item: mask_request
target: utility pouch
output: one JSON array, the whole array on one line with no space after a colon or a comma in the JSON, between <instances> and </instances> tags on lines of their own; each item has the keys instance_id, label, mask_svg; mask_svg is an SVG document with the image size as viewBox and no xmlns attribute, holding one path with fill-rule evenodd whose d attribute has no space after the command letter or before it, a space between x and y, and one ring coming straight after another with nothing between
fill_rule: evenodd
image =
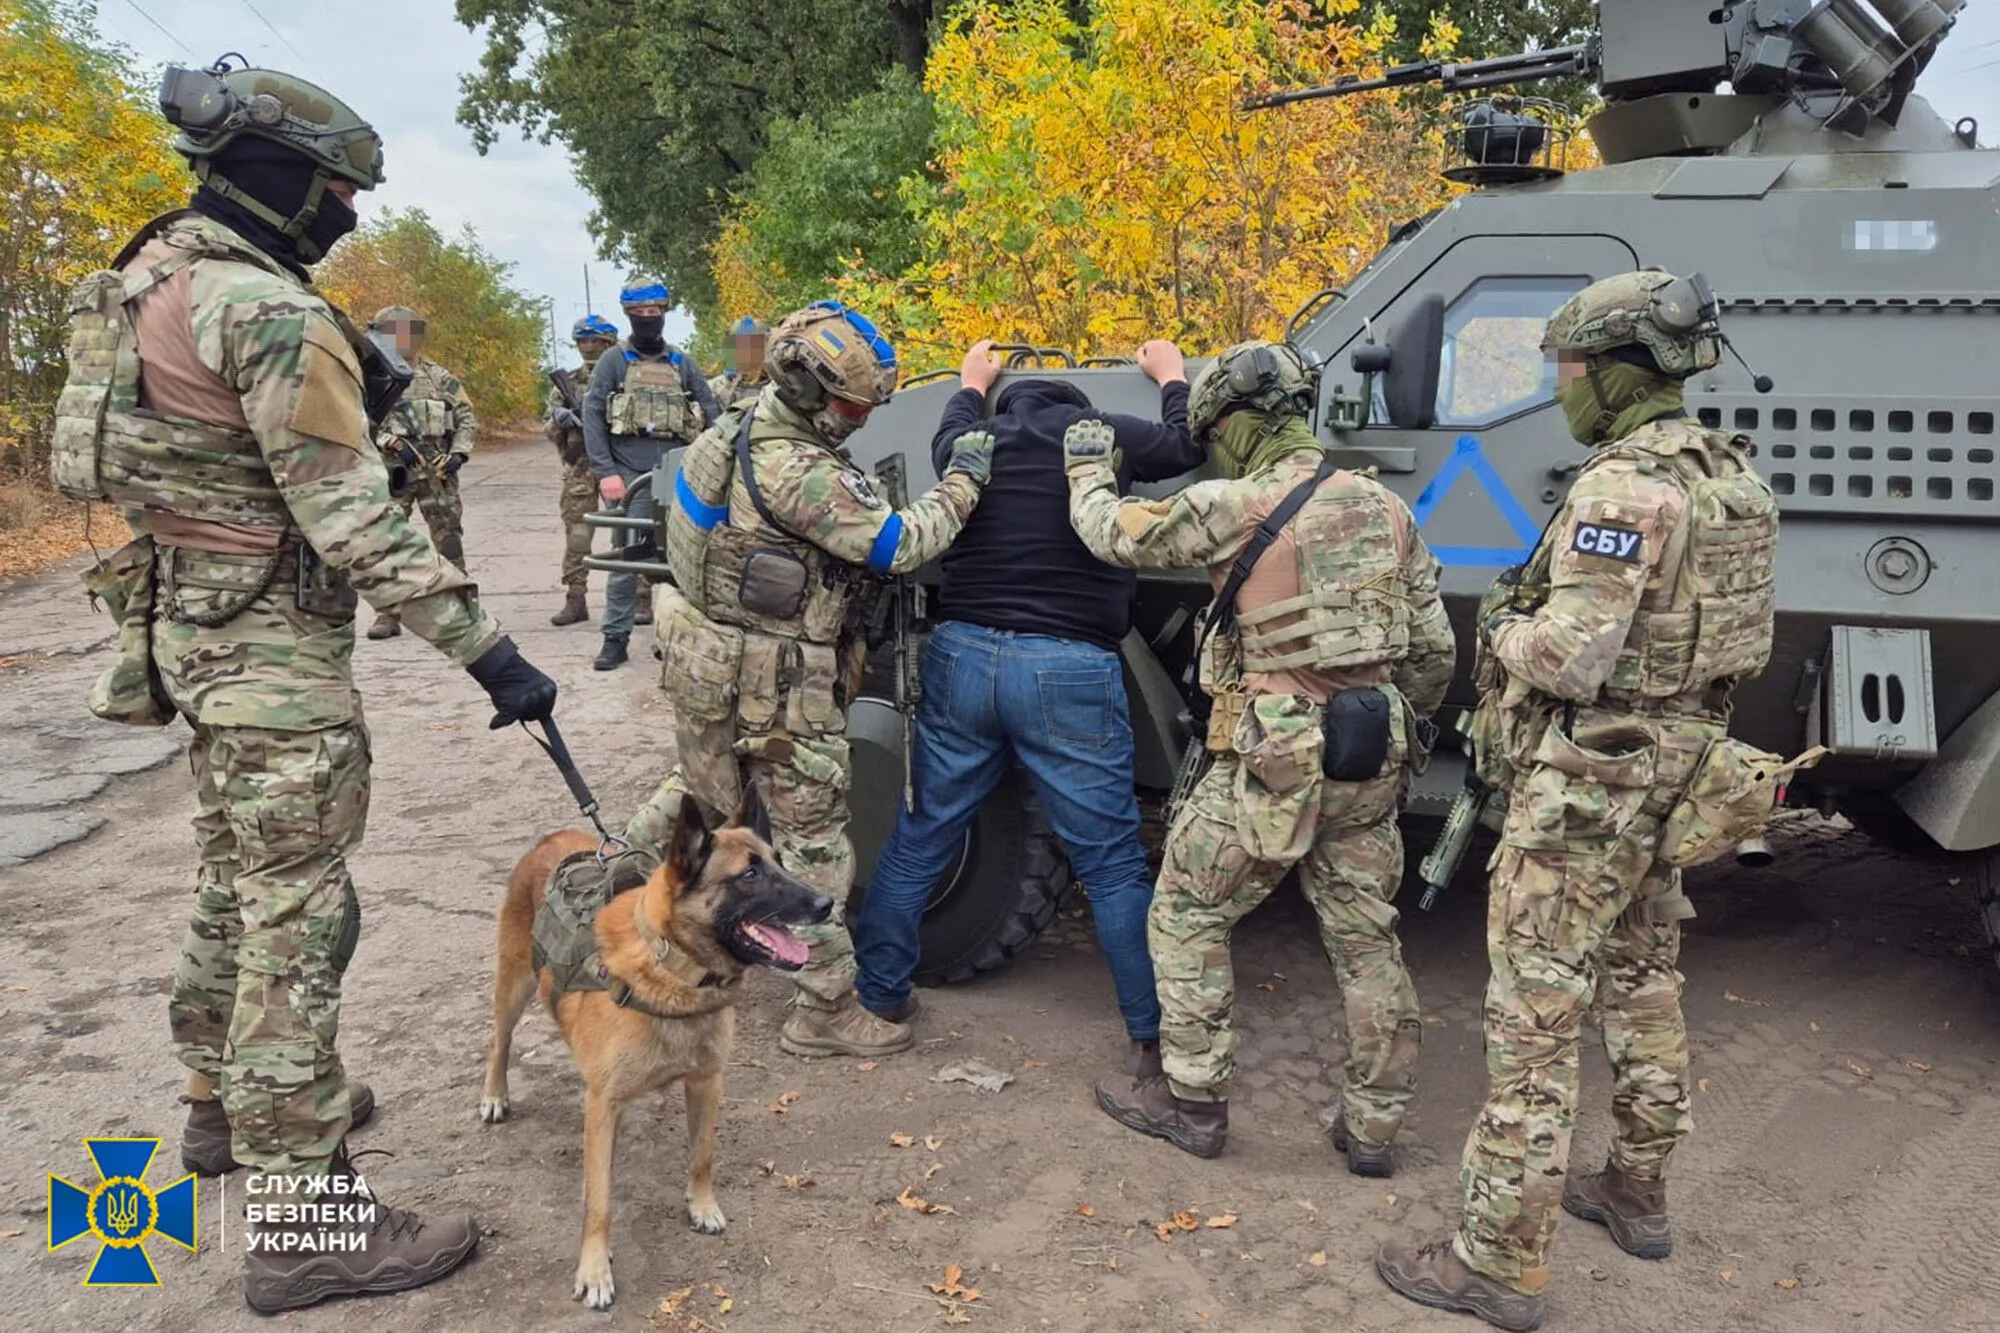
<instances>
[{"instance_id":1,"label":"utility pouch","mask_svg":"<svg viewBox=\"0 0 2000 1333\"><path fill-rule=\"evenodd\" d=\"M302 612L343 623L353 618L358 602L358 596L343 571L327 565L308 542L301 541L296 549L295 605Z\"/></svg>"},{"instance_id":2,"label":"utility pouch","mask_svg":"<svg viewBox=\"0 0 2000 1333\"><path fill-rule=\"evenodd\" d=\"M154 665L150 644L154 597L156 547L152 536L142 536L126 544L82 576L93 597L103 602L117 626L116 657L91 688L88 704L90 712L99 718L132 725L164 726L177 715Z\"/></svg>"},{"instance_id":3,"label":"utility pouch","mask_svg":"<svg viewBox=\"0 0 2000 1333\"><path fill-rule=\"evenodd\" d=\"M1392 735L1391 701L1383 691L1372 687L1345 689L1331 696L1323 709L1322 724L1324 735L1322 758L1324 777L1337 782L1365 782L1379 776L1388 757Z\"/></svg>"},{"instance_id":4,"label":"utility pouch","mask_svg":"<svg viewBox=\"0 0 2000 1333\"><path fill-rule=\"evenodd\" d=\"M655 604L660 626L657 637L663 652L663 682L681 719L692 722L714 722L733 715L744 660L745 636L741 629L707 620L678 592L658 596Z\"/></svg>"},{"instance_id":5,"label":"utility pouch","mask_svg":"<svg viewBox=\"0 0 2000 1333\"><path fill-rule=\"evenodd\" d=\"M745 560L738 590L738 602L747 610L755 614L780 620L794 620L806 609L810 572L808 565L796 555L782 548L766 547L751 551Z\"/></svg>"},{"instance_id":6,"label":"utility pouch","mask_svg":"<svg viewBox=\"0 0 2000 1333\"><path fill-rule=\"evenodd\" d=\"M1774 812L1779 785L1797 770L1813 766L1828 751L1815 746L1791 762L1730 737L1711 741L1697 762L1685 794L1666 814L1656 858L1674 869L1698 866L1720 859L1745 840L1760 833Z\"/></svg>"},{"instance_id":7,"label":"utility pouch","mask_svg":"<svg viewBox=\"0 0 2000 1333\"><path fill-rule=\"evenodd\" d=\"M1239 688L1223 688L1209 699L1206 733L1206 748L1213 754L1226 754L1236 752L1236 733L1241 719L1251 698L1249 693Z\"/></svg>"}]
</instances>

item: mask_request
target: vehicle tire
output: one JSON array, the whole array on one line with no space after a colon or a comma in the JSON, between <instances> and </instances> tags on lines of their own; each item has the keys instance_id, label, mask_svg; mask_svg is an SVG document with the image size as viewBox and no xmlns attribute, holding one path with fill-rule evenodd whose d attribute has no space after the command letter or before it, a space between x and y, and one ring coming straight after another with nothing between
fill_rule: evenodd
<instances>
[{"instance_id":1,"label":"vehicle tire","mask_svg":"<svg viewBox=\"0 0 2000 1333\"><path fill-rule=\"evenodd\" d=\"M1982 925L1996 964L2000 966L2000 847L1972 855L1972 877L1976 903Z\"/></svg>"},{"instance_id":2,"label":"vehicle tire","mask_svg":"<svg viewBox=\"0 0 2000 1333\"><path fill-rule=\"evenodd\" d=\"M1030 944L1052 919L1071 879L1067 858L1047 822L1024 771L1014 767L983 804L962 844L931 891L919 930L920 956L913 979L920 985L956 984L1001 967ZM849 905L850 920L857 911L894 821L901 792L900 718L886 701L865 697L854 702L848 723L852 757L851 830L856 866L856 893Z\"/></svg>"},{"instance_id":3,"label":"vehicle tire","mask_svg":"<svg viewBox=\"0 0 2000 1333\"><path fill-rule=\"evenodd\" d=\"M1840 814L1878 846L1899 855L1931 859L1945 858L1953 855L1945 851L1892 800L1883 798L1878 800L1857 800L1840 806Z\"/></svg>"}]
</instances>

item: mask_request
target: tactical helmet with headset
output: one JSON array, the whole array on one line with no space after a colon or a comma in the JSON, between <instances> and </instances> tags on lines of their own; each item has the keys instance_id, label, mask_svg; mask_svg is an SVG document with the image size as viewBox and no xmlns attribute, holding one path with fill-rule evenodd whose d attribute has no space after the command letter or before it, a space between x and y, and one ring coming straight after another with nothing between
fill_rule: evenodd
<instances>
[{"instance_id":1,"label":"tactical helmet with headset","mask_svg":"<svg viewBox=\"0 0 2000 1333\"><path fill-rule=\"evenodd\" d=\"M815 413L833 399L871 408L889 400L899 378L896 351L870 320L836 301L819 301L785 317L772 332L766 354L766 373L786 403L802 413Z\"/></svg>"},{"instance_id":2,"label":"tactical helmet with headset","mask_svg":"<svg viewBox=\"0 0 2000 1333\"><path fill-rule=\"evenodd\" d=\"M1657 268L1646 268L1594 282L1561 305L1549 321L1542 344L1543 352L1575 351L1593 363L1599 358L1630 359L1621 349L1641 349L1660 373L1677 381L1717 365L1726 339L1720 330L1718 301L1701 273L1680 278Z\"/></svg>"},{"instance_id":3,"label":"tactical helmet with headset","mask_svg":"<svg viewBox=\"0 0 2000 1333\"><path fill-rule=\"evenodd\" d=\"M592 312L573 324L571 337L572 343L595 339L614 344L618 338L617 330L608 320Z\"/></svg>"},{"instance_id":4,"label":"tactical helmet with headset","mask_svg":"<svg viewBox=\"0 0 2000 1333\"><path fill-rule=\"evenodd\" d=\"M1252 341L1232 345L1198 373L1190 389L1189 428L1196 439L1203 439L1225 412L1247 408L1271 414L1303 416L1311 412L1316 394L1317 375L1304 356L1289 344Z\"/></svg>"},{"instance_id":5,"label":"tactical helmet with headset","mask_svg":"<svg viewBox=\"0 0 2000 1333\"><path fill-rule=\"evenodd\" d=\"M365 191L385 180L381 142L373 127L344 103L316 85L286 73L258 68L231 65L227 54L207 69L166 68L157 97L163 117L180 130L172 145L204 186L281 231L308 263L323 256L306 234L318 215L327 185L337 178ZM268 140L298 152L315 166L314 179L299 210L288 218L235 184L215 159L231 144L244 137Z\"/></svg>"}]
</instances>

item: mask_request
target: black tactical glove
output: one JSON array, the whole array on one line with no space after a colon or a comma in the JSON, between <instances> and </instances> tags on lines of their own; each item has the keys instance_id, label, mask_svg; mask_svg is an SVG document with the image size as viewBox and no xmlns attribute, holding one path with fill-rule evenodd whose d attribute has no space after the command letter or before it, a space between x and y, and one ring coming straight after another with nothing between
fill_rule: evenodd
<instances>
[{"instance_id":1,"label":"black tactical glove","mask_svg":"<svg viewBox=\"0 0 2000 1333\"><path fill-rule=\"evenodd\" d=\"M467 460L465 456L453 454L447 460L444 467L445 476L455 477Z\"/></svg>"},{"instance_id":2,"label":"black tactical glove","mask_svg":"<svg viewBox=\"0 0 2000 1333\"><path fill-rule=\"evenodd\" d=\"M582 422L577 413L565 405L559 404L552 414L552 422L558 429L573 430L582 430Z\"/></svg>"},{"instance_id":3,"label":"black tactical glove","mask_svg":"<svg viewBox=\"0 0 2000 1333\"><path fill-rule=\"evenodd\" d=\"M497 711L489 728L500 729L520 721L543 721L552 716L557 696L556 683L522 657L510 636L503 635L495 645L468 666L468 673L485 689Z\"/></svg>"}]
</instances>

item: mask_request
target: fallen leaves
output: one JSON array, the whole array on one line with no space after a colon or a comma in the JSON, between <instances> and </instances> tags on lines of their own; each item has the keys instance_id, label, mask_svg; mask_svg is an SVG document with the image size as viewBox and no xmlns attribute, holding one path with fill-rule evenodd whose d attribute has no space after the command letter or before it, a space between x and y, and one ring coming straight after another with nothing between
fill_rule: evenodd
<instances>
[{"instance_id":1,"label":"fallen leaves","mask_svg":"<svg viewBox=\"0 0 2000 1333\"><path fill-rule=\"evenodd\" d=\"M927 1135L924 1140L925 1147L931 1152L935 1152L942 1146L943 1140L940 1136Z\"/></svg>"},{"instance_id":2,"label":"fallen leaves","mask_svg":"<svg viewBox=\"0 0 2000 1333\"><path fill-rule=\"evenodd\" d=\"M1710 1088L1710 1080L1704 1077L1697 1080L1697 1090L1703 1093L1707 1093Z\"/></svg>"},{"instance_id":3,"label":"fallen leaves","mask_svg":"<svg viewBox=\"0 0 2000 1333\"><path fill-rule=\"evenodd\" d=\"M0 1239L18 1237L24 1234L22 1230L18 1229L6 1229L0 1231Z\"/></svg>"},{"instance_id":4,"label":"fallen leaves","mask_svg":"<svg viewBox=\"0 0 2000 1333\"><path fill-rule=\"evenodd\" d=\"M933 1162L926 1170L922 1178L926 1182L932 1179L943 1167L943 1163L939 1162Z\"/></svg>"},{"instance_id":5,"label":"fallen leaves","mask_svg":"<svg viewBox=\"0 0 2000 1333\"><path fill-rule=\"evenodd\" d=\"M811 1175L802 1173L797 1175L787 1175L783 1177L783 1182L786 1188L794 1190L802 1190L814 1187L817 1182Z\"/></svg>"},{"instance_id":6,"label":"fallen leaves","mask_svg":"<svg viewBox=\"0 0 2000 1333\"><path fill-rule=\"evenodd\" d=\"M1933 1066L1929 1063L1917 1061L1907 1061L1908 1067L1920 1074L1927 1074L1932 1071Z\"/></svg>"},{"instance_id":7,"label":"fallen leaves","mask_svg":"<svg viewBox=\"0 0 2000 1333\"><path fill-rule=\"evenodd\" d=\"M912 1193L911 1187L906 1186L894 1201L903 1207L927 1215L943 1214L948 1215L955 1215L955 1210L946 1205L936 1204Z\"/></svg>"},{"instance_id":8,"label":"fallen leaves","mask_svg":"<svg viewBox=\"0 0 2000 1333\"><path fill-rule=\"evenodd\" d=\"M1768 1002L1740 996L1731 991L1725 990L1724 995L1725 1000L1732 1003L1747 1004L1759 1007L1769 1007Z\"/></svg>"},{"instance_id":9,"label":"fallen leaves","mask_svg":"<svg viewBox=\"0 0 2000 1333\"><path fill-rule=\"evenodd\" d=\"M1043 1060L1030 1059L1025 1061L1023 1067L1026 1069L1046 1068L1048 1062Z\"/></svg>"},{"instance_id":10,"label":"fallen leaves","mask_svg":"<svg viewBox=\"0 0 2000 1333\"><path fill-rule=\"evenodd\" d=\"M1729 1269L1725 1269L1720 1271L1720 1280L1727 1285L1733 1285L1734 1271Z\"/></svg>"},{"instance_id":11,"label":"fallen leaves","mask_svg":"<svg viewBox=\"0 0 2000 1333\"><path fill-rule=\"evenodd\" d=\"M1085 1218L1091 1218L1095 1216L1095 1211L1094 1206L1087 1204L1081 1204L1074 1211L1076 1215Z\"/></svg>"},{"instance_id":12,"label":"fallen leaves","mask_svg":"<svg viewBox=\"0 0 2000 1333\"><path fill-rule=\"evenodd\" d=\"M900 1149L911 1147L915 1141L914 1137L908 1134L899 1132L892 1132L888 1138L893 1147Z\"/></svg>"},{"instance_id":13,"label":"fallen leaves","mask_svg":"<svg viewBox=\"0 0 2000 1333\"><path fill-rule=\"evenodd\" d=\"M1234 1226L1238 1219L1238 1214L1232 1211L1208 1218L1205 1224L1208 1228L1216 1229L1229 1228Z\"/></svg>"},{"instance_id":14,"label":"fallen leaves","mask_svg":"<svg viewBox=\"0 0 2000 1333\"><path fill-rule=\"evenodd\" d=\"M961 1281L963 1274L961 1265L952 1262L945 1270L943 1283L927 1283L929 1290L943 1297L956 1299L967 1304L979 1300L981 1292L977 1289L964 1287Z\"/></svg>"},{"instance_id":15,"label":"fallen leaves","mask_svg":"<svg viewBox=\"0 0 2000 1333\"><path fill-rule=\"evenodd\" d=\"M1269 992L1274 992L1276 988L1274 984L1269 982L1259 982L1254 984L1257 989Z\"/></svg>"},{"instance_id":16,"label":"fallen leaves","mask_svg":"<svg viewBox=\"0 0 2000 1333\"><path fill-rule=\"evenodd\" d=\"M1781 1278L1776 1280L1775 1285L1782 1289L1789 1290L1797 1288L1800 1284L1799 1279L1792 1277Z\"/></svg>"},{"instance_id":17,"label":"fallen leaves","mask_svg":"<svg viewBox=\"0 0 2000 1333\"><path fill-rule=\"evenodd\" d=\"M688 1286L671 1293L659 1302L658 1313L672 1320L671 1327L678 1333L718 1333L722 1326L709 1322L693 1310L682 1312L682 1308L695 1294L697 1287ZM718 1302L715 1314L728 1315L734 1308L733 1298L719 1284L709 1284L708 1294Z\"/></svg>"},{"instance_id":18,"label":"fallen leaves","mask_svg":"<svg viewBox=\"0 0 2000 1333\"><path fill-rule=\"evenodd\" d=\"M1161 1243L1168 1243L1175 1232L1191 1232L1197 1229L1199 1223L1194 1213L1187 1210L1181 1210L1174 1213L1168 1220L1157 1223L1154 1228L1154 1234Z\"/></svg>"},{"instance_id":19,"label":"fallen leaves","mask_svg":"<svg viewBox=\"0 0 2000 1333\"><path fill-rule=\"evenodd\" d=\"M1847 1066L1855 1076L1864 1080L1873 1080L1873 1071L1858 1062L1850 1061Z\"/></svg>"},{"instance_id":20,"label":"fallen leaves","mask_svg":"<svg viewBox=\"0 0 2000 1333\"><path fill-rule=\"evenodd\" d=\"M800 1099L801 1094L795 1091L788 1091L781 1094L776 1102L769 1107L771 1113L779 1115L787 1114L790 1106Z\"/></svg>"},{"instance_id":21,"label":"fallen leaves","mask_svg":"<svg viewBox=\"0 0 2000 1333\"><path fill-rule=\"evenodd\" d=\"M861 1061L856 1068L861 1072L868 1072L872 1071L878 1067L879 1062L874 1060Z\"/></svg>"},{"instance_id":22,"label":"fallen leaves","mask_svg":"<svg viewBox=\"0 0 2000 1333\"><path fill-rule=\"evenodd\" d=\"M1311 1266L1316 1267L1324 1267L1327 1261L1324 1251L1315 1251L1308 1258L1306 1262Z\"/></svg>"}]
</instances>

